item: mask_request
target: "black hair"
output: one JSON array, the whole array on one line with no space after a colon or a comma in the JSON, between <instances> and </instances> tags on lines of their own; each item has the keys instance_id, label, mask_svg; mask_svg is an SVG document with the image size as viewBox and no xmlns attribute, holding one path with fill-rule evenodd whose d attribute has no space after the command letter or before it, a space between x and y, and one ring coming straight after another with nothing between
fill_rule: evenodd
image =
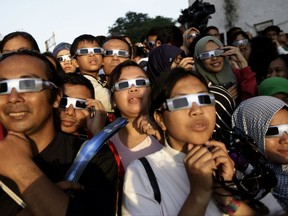
<instances>
[{"instance_id":1,"label":"black hair","mask_svg":"<svg viewBox=\"0 0 288 216\"><path fill-rule=\"evenodd\" d=\"M95 36L88 34L85 34L81 35L75 38L71 45L70 49L70 53L72 57L75 57L75 54L78 46L80 42L82 42L86 41L90 43L94 43L95 42L100 46L98 42L97 36L96 38Z\"/></svg>"},{"instance_id":2,"label":"black hair","mask_svg":"<svg viewBox=\"0 0 288 216\"><path fill-rule=\"evenodd\" d=\"M31 49L35 51L40 52L39 46L38 45L34 37L30 34L26 32L22 31L15 31L10 33L5 36L4 37L0 45L0 52L2 53L5 45L8 41L16 37L22 37L26 39L30 44L31 45Z\"/></svg>"},{"instance_id":3,"label":"black hair","mask_svg":"<svg viewBox=\"0 0 288 216\"><path fill-rule=\"evenodd\" d=\"M149 106L150 104L149 114L152 119L154 119L153 115L155 110L159 110L162 106L166 99L170 98L173 89L176 83L181 79L188 76L193 76L197 78L206 86L207 90L208 91L209 91L207 81L196 71L187 70L181 67L177 67L172 69L168 69L165 73L162 73L160 77L156 80L155 85L153 85L150 95Z\"/></svg>"},{"instance_id":4,"label":"black hair","mask_svg":"<svg viewBox=\"0 0 288 216\"><path fill-rule=\"evenodd\" d=\"M113 40L114 39L122 41L128 46L129 58L130 59L132 58L133 54L132 46L131 46L125 38L126 36L119 35L117 36L113 35L108 37L103 41L102 48L105 44L105 43L109 41L109 40Z\"/></svg>"},{"instance_id":5,"label":"black hair","mask_svg":"<svg viewBox=\"0 0 288 216\"><path fill-rule=\"evenodd\" d=\"M99 45L101 48L103 46L103 42L106 40L107 36L101 35L97 35L96 38Z\"/></svg>"},{"instance_id":6,"label":"black hair","mask_svg":"<svg viewBox=\"0 0 288 216\"><path fill-rule=\"evenodd\" d=\"M0 62L10 57L18 55L19 56L30 56L38 59L44 63L44 69L47 76L48 80L49 81L53 83L58 87L60 86L60 84L61 80L60 80L56 70L53 64L49 61L47 57L36 51L26 49L22 49L22 50L15 51L2 54L0 58ZM57 96L59 93L59 88L53 88L51 90L51 98L50 102L51 104L55 101Z\"/></svg>"},{"instance_id":7,"label":"black hair","mask_svg":"<svg viewBox=\"0 0 288 216\"><path fill-rule=\"evenodd\" d=\"M227 34L227 45L232 46L233 46L233 43L236 39L238 35L242 35L246 40L247 38L250 43L250 39L247 33L242 30L237 30L235 31L229 35L229 38Z\"/></svg>"},{"instance_id":8,"label":"black hair","mask_svg":"<svg viewBox=\"0 0 288 216\"><path fill-rule=\"evenodd\" d=\"M180 28L174 25L168 25L161 28L158 33L157 40L161 41L161 44L170 44L175 46L179 48L183 45L183 36L182 32Z\"/></svg>"},{"instance_id":9,"label":"black hair","mask_svg":"<svg viewBox=\"0 0 288 216\"><path fill-rule=\"evenodd\" d=\"M64 84L81 85L87 87L91 94L91 98L95 98L95 95L94 88L91 82L83 75L79 73L66 73L61 76L62 84L61 89L64 93Z\"/></svg>"}]
</instances>

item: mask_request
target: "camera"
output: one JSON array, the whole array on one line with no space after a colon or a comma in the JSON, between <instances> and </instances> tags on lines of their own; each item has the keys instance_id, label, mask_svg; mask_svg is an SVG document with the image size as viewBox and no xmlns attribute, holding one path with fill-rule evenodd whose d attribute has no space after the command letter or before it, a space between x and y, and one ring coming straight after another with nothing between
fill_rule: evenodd
<instances>
[{"instance_id":1,"label":"camera","mask_svg":"<svg viewBox=\"0 0 288 216\"><path fill-rule=\"evenodd\" d=\"M203 0L196 0L193 4L186 9L182 10L181 11L182 15L179 16L178 21L180 24L184 25L186 29L193 27L194 27L200 30L201 31L207 26L208 20L212 17L209 15L215 13L215 6L209 3L203 2Z\"/></svg>"}]
</instances>

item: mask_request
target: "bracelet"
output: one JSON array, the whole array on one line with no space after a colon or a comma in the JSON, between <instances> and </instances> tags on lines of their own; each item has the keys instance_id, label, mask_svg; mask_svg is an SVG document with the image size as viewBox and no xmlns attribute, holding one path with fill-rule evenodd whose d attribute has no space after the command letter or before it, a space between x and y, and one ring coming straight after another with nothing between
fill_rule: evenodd
<instances>
[{"instance_id":1,"label":"bracelet","mask_svg":"<svg viewBox=\"0 0 288 216\"><path fill-rule=\"evenodd\" d=\"M229 204L229 205L226 206L220 205L219 206L223 213L230 215L232 215L237 211L239 206L240 206L240 200L234 198Z\"/></svg>"}]
</instances>

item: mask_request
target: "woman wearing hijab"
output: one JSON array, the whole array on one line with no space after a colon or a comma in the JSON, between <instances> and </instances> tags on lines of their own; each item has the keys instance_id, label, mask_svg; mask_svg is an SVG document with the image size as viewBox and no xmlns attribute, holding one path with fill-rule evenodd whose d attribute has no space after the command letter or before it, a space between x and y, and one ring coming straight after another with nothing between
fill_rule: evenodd
<instances>
[{"instance_id":1,"label":"woman wearing hijab","mask_svg":"<svg viewBox=\"0 0 288 216\"><path fill-rule=\"evenodd\" d=\"M177 67L182 67L189 70L193 69L194 61L192 57L185 57L185 54L183 50L175 46L167 44L163 44L155 48L149 53L149 57L147 67L147 71L151 79L153 86L153 84L158 76L163 73L169 69Z\"/></svg>"},{"instance_id":2,"label":"woman wearing hijab","mask_svg":"<svg viewBox=\"0 0 288 216\"><path fill-rule=\"evenodd\" d=\"M270 193L261 200L270 210L270 215L287 215L288 211L288 133L288 105L280 99L270 96L258 96L242 102L235 111L232 117L232 125L237 127L251 137L256 143L260 151L269 161L269 162L265 164L275 172L278 182L276 187L272 191L272 195Z\"/></svg>"},{"instance_id":3,"label":"woman wearing hijab","mask_svg":"<svg viewBox=\"0 0 288 216\"><path fill-rule=\"evenodd\" d=\"M223 46L222 42L216 38L211 36L205 36L199 40L196 44L194 53L195 65L196 69L204 76L207 82L211 82L213 86L214 85L219 85L225 87L231 95L233 99L239 101L247 99L256 95L257 91L256 76L254 72L252 72L245 59L241 53L238 47L230 46Z\"/></svg>"},{"instance_id":4,"label":"woman wearing hijab","mask_svg":"<svg viewBox=\"0 0 288 216\"><path fill-rule=\"evenodd\" d=\"M197 28L193 27L192 27L188 29L183 33L183 45L179 48L183 49L187 57L190 53L189 48L190 45L193 41L200 33L200 32Z\"/></svg>"}]
</instances>

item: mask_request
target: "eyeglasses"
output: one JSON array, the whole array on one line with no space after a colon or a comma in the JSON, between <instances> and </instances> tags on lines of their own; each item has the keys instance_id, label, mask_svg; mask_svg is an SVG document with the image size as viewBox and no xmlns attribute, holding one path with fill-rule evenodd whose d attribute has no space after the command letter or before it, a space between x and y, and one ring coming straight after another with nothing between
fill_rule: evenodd
<instances>
[{"instance_id":1,"label":"eyeglasses","mask_svg":"<svg viewBox=\"0 0 288 216\"><path fill-rule=\"evenodd\" d=\"M129 56L130 56L128 51L122 50L105 50L104 52L104 56L112 56L116 55L116 56L125 58L129 58Z\"/></svg>"},{"instance_id":2,"label":"eyeglasses","mask_svg":"<svg viewBox=\"0 0 288 216\"><path fill-rule=\"evenodd\" d=\"M207 59L208 58L221 56L224 52L224 50L220 49L216 49L218 50L213 50L206 52L202 52L204 53L199 54L198 58L201 60Z\"/></svg>"},{"instance_id":3,"label":"eyeglasses","mask_svg":"<svg viewBox=\"0 0 288 216\"><path fill-rule=\"evenodd\" d=\"M105 52L104 51L102 48L98 47L95 47L91 48L85 48L77 49L76 51L76 55L88 55L92 53L93 54L100 54L98 55L102 54L101 55Z\"/></svg>"},{"instance_id":4,"label":"eyeglasses","mask_svg":"<svg viewBox=\"0 0 288 216\"><path fill-rule=\"evenodd\" d=\"M244 39L242 40L237 40L232 43L233 46L246 46L248 43L248 39Z\"/></svg>"},{"instance_id":5,"label":"eyeglasses","mask_svg":"<svg viewBox=\"0 0 288 216\"><path fill-rule=\"evenodd\" d=\"M68 108L72 103L73 108L78 109L86 109L86 100L77 98L68 97L64 96L66 97L62 97L60 103L59 107L62 108Z\"/></svg>"},{"instance_id":6,"label":"eyeglasses","mask_svg":"<svg viewBox=\"0 0 288 216\"><path fill-rule=\"evenodd\" d=\"M49 81L36 78L23 78L19 79L13 79L0 81L0 94L7 94L11 93L12 89L15 88L18 93L31 92L38 92L44 89L48 89L57 88L57 86L53 83Z\"/></svg>"},{"instance_id":7,"label":"eyeglasses","mask_svg":"<svg viewBox=\"0 0 288 216\"><path fill-rule=\"evenodd\" d=\"M201 93L199 94L191 94L174 98L166 99L166 101L163 105L163 108L168 110L171 111L176 111L178 110L191 108L194 101L198 106L210 106L215 105L215 98L213 94L207 93Z\"/></svg>"},{"instance_id":8,"label":"eyeglasses","mask_svg":"<svg viewBox=\"0 0 288 216\"><path fill-rule=\"evenodd\" d=\"M156 45L156 41L148 41L147 44L149 47L154 47Z\"/></svg>"},{"instance_id":9,"label":"eyeglasses","mask_svg":"<svg viewBox=\"0 0 288 216\"><path fill-rule=\"evenodd\" d=\"M194 33L190 34L187 36L187 39L194 39L195 38L200 34Z\"/></svg>"},{"instance_id":10,"label":"eyeglasses","mask_svg":"<svg viewBox=\"0 0 288 216\"><path fill-rule=\"evenodd\" d=\"M69 54L65 55L64 55L57 57L57 59L59 62L70 61L71 59L71 55Z\"/></svg>"},{"instance_id":11,"label":"eyeglasses","mask_svg":"<svg viewBox=\"0 0 288 216\"><path fill-rule=\"evenodd\" d=\"M283 125L279 125L271 126L269 127L266 133L266 137L281 137L283 133L288 133L288 124L281 124Z\"/></svg>"},{"instance_id":12,"label":"eyeglasses","mask_svg":"<svg viewBox=\"0 0 288 216\"><path fill-rule=\"evenodd\" d=\"M133 84L136 87L146 87L150 86L150 82L149 79L145 78L135 78L137 79L133 79L122 81L115 83L112 89L113 90L119 91L122 90L127 89L132 87Z\"/></svg>"}]
</instances>

